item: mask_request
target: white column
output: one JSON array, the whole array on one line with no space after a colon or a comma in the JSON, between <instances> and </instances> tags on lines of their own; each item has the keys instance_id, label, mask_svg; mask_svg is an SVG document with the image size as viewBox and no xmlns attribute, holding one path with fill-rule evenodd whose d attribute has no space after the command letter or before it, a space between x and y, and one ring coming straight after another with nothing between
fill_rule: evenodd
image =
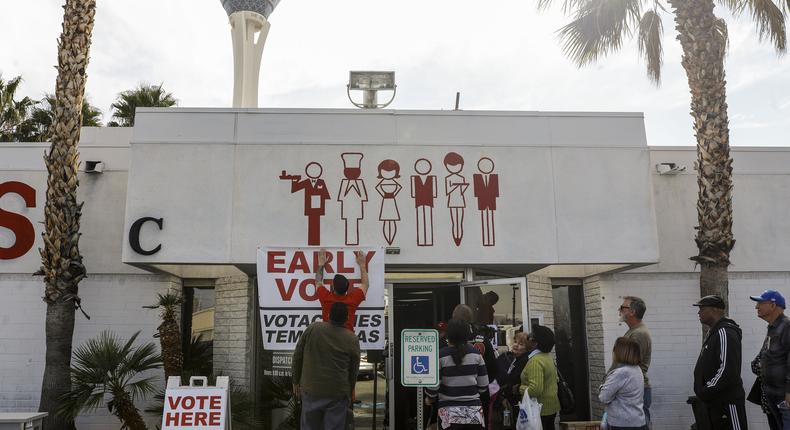
<instances>
[{"instance_id":1,"label":"white column","mask_svg":"<svg viewBox=\"0 0 790 430\"><path fill-rule=\"evenodd\" d=\"M238 11L229 16L231 26L234 60L234 86L233 107L250 108L258 107L258 85L262 52L271 25L264 16L250 11Z\"/></svg>"}]
</instances>

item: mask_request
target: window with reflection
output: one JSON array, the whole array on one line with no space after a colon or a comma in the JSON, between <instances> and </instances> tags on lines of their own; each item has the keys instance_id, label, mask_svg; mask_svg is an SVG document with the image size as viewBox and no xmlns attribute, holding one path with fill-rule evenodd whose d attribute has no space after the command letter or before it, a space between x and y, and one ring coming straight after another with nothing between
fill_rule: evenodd
<instances>
[{"instance_id":1,"label":"window with reflection","mask_svg":"<svg viewBox=\"0 0 790 430\"><path fill-rule=\"evenodd\" d=\"M213 350L214 328L215 298L215 291L213 287L184 287L183 322L183 330L182 334L184 357L184 372L195 375L207 375L213 373Z\"/></svg>"}]
</instances>

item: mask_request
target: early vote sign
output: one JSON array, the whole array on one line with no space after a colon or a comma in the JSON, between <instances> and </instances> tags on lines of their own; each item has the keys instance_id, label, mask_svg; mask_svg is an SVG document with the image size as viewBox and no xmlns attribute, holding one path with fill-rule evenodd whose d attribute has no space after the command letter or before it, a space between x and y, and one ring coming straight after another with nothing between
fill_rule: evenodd
<instances>
[{"instance_id":1,"label":"early vote sign","mask_svg":"<svg viewBox=\"0 0 790 430\"><path fill-rule=\"evenodd\" d=\"M439 358L438 331L431 329L404 329L401 333L401 385L408 387L433 387L439 385Z\"/></svg>"},{"instance_id":2,"label":"early vote sign","mask_svg":"<svg viewBox=\"0 0 790 430\"><path fill-rule=\"evenodd\" d=\"M257 261L258 289L262 334L265 350L294 351L301 335L311 323L322 320L321 308L315 283L315 270L318 264L319 247L262 247L258 249ZM324 269L324 288L330 290L333 277L337 274L344 275L349 281L350 287L360 287L361 273L353 251L360 251L364 253L368 274L369 288L364 300L357 309L354 327L362 350L375 349L384 349L384 248L359 247L355 248L327 248L327 262Z\"/></svg>"},{"instance_id":3,"label":"early vote sign","mask_svg":"<svg viewBox=\"0 0 790 430\"><path fill-rule=\"evenodd\" d=\"M179 377L171 377L169 381L165 396L163 416L161 430L226 430L226 422L228 418L228 377L217 377L217 386L213 387L192 385L194 381L190 381L190 386L178 387ZM205 383L207 378L201 377L191 378L201 380Z\"/></svg>"}]
</instances>

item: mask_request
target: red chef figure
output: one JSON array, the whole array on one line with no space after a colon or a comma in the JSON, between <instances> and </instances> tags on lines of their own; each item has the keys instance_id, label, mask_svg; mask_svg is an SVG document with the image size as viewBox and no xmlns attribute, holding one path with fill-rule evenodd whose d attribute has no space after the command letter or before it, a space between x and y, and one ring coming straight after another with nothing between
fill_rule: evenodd
<instances>
[{"instance_id":1,"label":"red chef figure","mask_svg":"<svg viewBox=\"0 0 790 430\"><path fill-rule=\"evenodd\" d=\"M345 153L341 154L344 165L344 174L345 178L341 180L340 189L337 198L341 205L341 218L345 223L345 245L359 245L359 223L364 217L364 203L368 201L368 197L363 179L359 179L361 172L361 161L363 157L363 153Z\"/></svg>"}]
</instances>

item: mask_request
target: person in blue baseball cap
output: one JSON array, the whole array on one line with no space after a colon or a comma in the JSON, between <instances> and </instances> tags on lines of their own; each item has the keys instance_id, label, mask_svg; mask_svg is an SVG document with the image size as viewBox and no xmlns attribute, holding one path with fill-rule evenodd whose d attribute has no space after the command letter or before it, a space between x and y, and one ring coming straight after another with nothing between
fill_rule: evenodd
<instances>
[{"instance_id":1,"label":"person in blue baseball cap","mask_svg":"<svg viewBox=\"0 0 790 430\"><path fill-rule=\"evenodd\" d=\"M756 302L755 307L758 317L768 322L767 333L762 348L752 364L752 369L758 376L762 393L761 402L764 410L768 416L772 428L790 429L790 370L788 363L790 348L790 321L784 313L786 302L782 294L775 290L769 289L758 295L749 298Z\"/></svg>"}]
</instances>

